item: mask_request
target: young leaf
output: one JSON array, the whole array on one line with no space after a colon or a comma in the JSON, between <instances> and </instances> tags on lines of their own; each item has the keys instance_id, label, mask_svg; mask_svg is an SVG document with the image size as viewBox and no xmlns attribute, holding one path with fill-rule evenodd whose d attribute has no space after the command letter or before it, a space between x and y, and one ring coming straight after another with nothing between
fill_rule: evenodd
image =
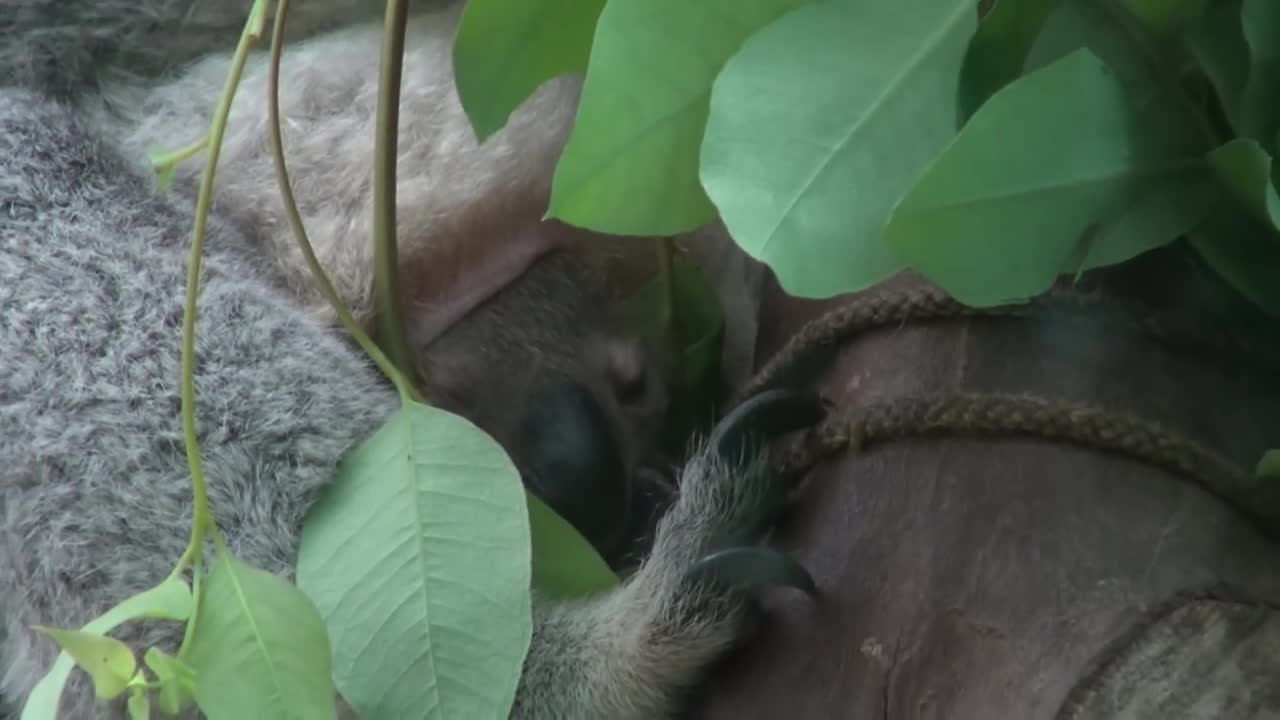
<instances>
[{"instance_id":1,"label":"young leaf","mask_svg":"<svg viewBox=\"0 0 1280 720\"><path fill-rule=\"evenodd\" d=\"M1242 27L1249 48L1250 62L1248 78L1240 97L1239 127L1241 134L1270 143L1280 126L1280 4L1274 0L1244 0L1241 11Z\"/></svg>"},{"instance_id":2,"label":"young leaf","mask_svg":"<svg viewBox=\"0 0 1280 720\"><path fill-rule=\"evenodd\" d=\"M158 695L158 707L167 714L176 715L194 699L195 687L195 673L188 665L178 658L168 654L158 648L153 647L148 649L144 656L144 662L154 675L159 686Z\"/></svg>"},{"instance_id":3,"label":"young leaf","mask_svg":"<svg viewBox=\"0 0 1280 720\"><path fill-rule=\"evenodd\" d=\"M1006 0L997 3L982 20L966 51L961 70L959 110L962 125L990 96L1020 75L1027 56L1048 17L1060 4L1061 0L1033 0L1011 1Z\"/></svg>"},{"instance_id":4,"label":"young leaf","mask_svg":"<svg viewBox=\"0 0 1280 720\"><path fill-rule=\"evenodd\" d=\"M513 3L506 0L470 0L465 7L456 35L453 53L456 88L461 104L481 142L504 126L512 112L546 81L563 74L585 70L597 20L605 0L541 0Z\"/></svg>"},{"instance_id":5,"label":"young leaf","mask_svg":"<svg viewBox=\"0 0 1280 720\"><path fill-rule=\"evenodd\" d=\"M600 15L575 125L554 176L549 216L605 233L638 236L668 236L698 228L714 218L714 210L698 180L698 148L705 128L712 80L747 36L804 0L609 0Z\"/></svg>"},{"instance_id":6,"label":"young leaf","mask_svg":"<svg viewBox=\"0 0 1280 720\"><path fill-rule=\"evenodd\" d=\"M711 114L702 150L702 180L732 236L747 253L771 266L789 294L821 298L864 288L903 268L902 261L883 241L882 230L893 206L954 136L958 94L958 68L978 19L972 0L830 0L805 5L752 37L729 63L714 85Z\"/></svg>"},{"instance_id":7,"label":"young leaf","mask_svg":"<svg viewBox=\"0 0 1280 720\"><path fill-rule=\"evenodd\" d=\"M131 693L127 703L127 708L130 720L150 720L151 716L151 706L150 701L145 689L139 689Z\"/></svg>"},{"instance_id":8,"label":"young leaf","mask_svg":"<svg viewBox=\"0 0 1280 720\"><path fill-rule=\"evenodd\" d=\"M304 522L297 572L299 586L317 603L333 640L335 679L344 698L367 720L402 717L411 711L417 717L507 717L531 634L530 581L530 522L521 477L499 444L462 417L431 407L410 402L345 459L335 480Z\"/></svg>"},{"instance_id":9,"label":"young leaf","mask_svg":"<svg viewBox=\"0 0 1280 720\"><path fill-rule=\"evenodd\" d=\"M179 578L169 578L158 585L132 596L83 626L82 632L103 635L123 623L134 619L151 618L185 621L191 612L192 600L190 587ZM48 672L33 689L22 711L21 720L52 720L57 717L57 708L62 691L75 663L67 653L61 652Z\"/></svg>"},{"instance_id":10,"label":"young leaf","mask_svg":"<svg viewBox=\"0 0 1280 720\"><path fill-rule=\"evenodd\" d=\"M1252 212L1263 222L1268 224L1274 229L1280 230L1280 198L1272 179L1272 157L1255 141L1244 137L1229 142L1208 153L1210 164L1222 182Z\"/></svg>"},{"instance_id":11,"label":"young leaf","mask_svg":"<svg viewBox=\"0 0 1280 720\"><path fill-rule=\"evenodd\" d=\"M589 542L570 524L532 493L526 493L533 546L532 573L532 586L552 597L566 598L597 593L615 587L619 581L617 576Z\"/></svg>"},{"instance_id":12,"label":"young leaf","mask_svg":"<svg viewBox=\"0 0 1280 720\"><path fill-rule=\"evenodd\" d=\"M322 619L306 596L282 577L247 565L222 549L203 583L200 611L196 617L188 661L197 678L195 696L200 710L210 720L273 720L278 718L315 719L336 717L335 693L331 676L331 652Z\"/></svg>"},{"instance_id":13,"label":"young leaf","mask_svg":"<svg viewBox=\"0 0 1280 720\"><path fill-rule=\"evenodd\" d=\"M37 629L54 639L92 679L97 697L104 699L112 699L124 692L136 669L136 660L131 649L122 642L112 637L81 631L67 630L37 626Z\"/></svg>"},{"instance_id":14,"label":"young leaf","mask_svg":"<svg viewBox=\"0 0 1280 720\"><path fill-rule=\"evenodd\" d=\"M1139 100L1132 100L1117 78L1091 51L1081 50L1004 88L979 110L939 159L898 206L886 230L887 239L906 261L965 303L981 306L1017 301L1045 291L1059 274L1123 260L1172 240L1203 217L1204 206L1186 206L1184 188L1204 183L1203 157L1187 151L1181 132L1168 130L1163 117ZM1105 232L1107 222L1123 221L1125 233Z\"/></svg>"}]
</instances>

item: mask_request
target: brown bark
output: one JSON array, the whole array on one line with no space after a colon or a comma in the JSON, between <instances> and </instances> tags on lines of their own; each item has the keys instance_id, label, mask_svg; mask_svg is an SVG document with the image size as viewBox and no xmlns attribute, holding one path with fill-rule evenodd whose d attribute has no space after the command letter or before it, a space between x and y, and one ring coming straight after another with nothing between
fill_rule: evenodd
<instances>
[{"instance_id":1,"label":"brown bark","mask_svg":"<svg viewBox=\"0 0 1280 720\"><path fill-rule=\"evenodd\" d=\"M1017 719L1280 717L1280 545L1244 512L1279 508L1242 507L1209 490L1209 480L1116 452L1019 433L976 434L956 431L891 439L830 455L811 471L777 540L811 570L823 593L818 603L783 590L766 596L769 618L757 639L721 667L706 692L705 718L880 718ZM1081 404L1156 425L1236 467L1246 479L1265 448L1280 445L1280 374L1267 346L1229 341L1277 334L1180 249L1171 248L1084 278L1076 287L1061 286L1070 297L1101 301L1099 313L1032 312L1028 315L897 322L842 343L829 369L809 379L833 401L835 414L858 418L860 410L909 398L994 393ZM756 357L766 362L806 323L851 298L819 302L788 299L770 279L762 303ZM1141 312L1180 318L1214 351L1195 350L1127 322ZM867 292L885 294L926 286L908 273ZM1280 502L1263 492L1251 504Z\"/></svg>"}]
</instances>

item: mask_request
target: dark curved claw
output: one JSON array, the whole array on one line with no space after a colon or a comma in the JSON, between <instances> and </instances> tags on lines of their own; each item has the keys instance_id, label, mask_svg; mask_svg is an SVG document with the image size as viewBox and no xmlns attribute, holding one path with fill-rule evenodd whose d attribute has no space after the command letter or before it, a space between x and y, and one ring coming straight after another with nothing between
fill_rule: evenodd
<instances>
[{"instance_id":1,"label":"dark curved claw","mask_svg":"<svg viewBox=\"0 0 1280 720\"><path fill-rule=\"evenodd\" d=\"M762 546L732 548L715 552L694 564L688 571L688 577L694 579L711 580L748 592L770 585L792 587L814 598L818 592L815 582L809 572L792 557L780 551Z\"/></svg>"},{"instance_id":2,"label":"dark curved claw","mask_svg":"<svg viewBox=\"0 0 1280 720\"><path fill-rule=\"evenodd\" d=\"M749 463L769 439L782 434L812 426L825 416L826 410L818 395L812 392L786 389L777 389L764 392L749 399L735 408L718 423L711 436L710 443L717 455L732 467L741 467Z\"/></svg>"}]
</instances>

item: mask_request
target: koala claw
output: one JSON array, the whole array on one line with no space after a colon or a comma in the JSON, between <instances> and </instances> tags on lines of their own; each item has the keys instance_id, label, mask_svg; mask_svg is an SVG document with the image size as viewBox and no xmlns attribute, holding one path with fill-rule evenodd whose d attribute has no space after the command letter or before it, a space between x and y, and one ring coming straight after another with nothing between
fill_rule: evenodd
<instances>
[{"instance_id":1,"label":"koala claw","mask_svg":"<svg viewBox=\"0 0 1280 720\"><path fill-rule=\"evenodd\" d=\"M711 446L723 461L738 469L749 463L772 437L814 425L826 415L826 409L819 396L813 393L782 389L765 391L747 400L732 410L718 425L711 437Z\"/></svg>"},{"instance_id":2,"label":"koala claw","mask_svg":"<svg viewBox=\"0 0 1280 720\"><path fill-rule=\"evenodd\" d=\"M693 565L688 572L691 579L715 581L749 593L765 586L781 586L794 588L811 597L817 597L818 591L817 586L809 572L788 554L768 547L756 546L752 547L736 547L714 552Z\"/></svg>"}]
</instances>

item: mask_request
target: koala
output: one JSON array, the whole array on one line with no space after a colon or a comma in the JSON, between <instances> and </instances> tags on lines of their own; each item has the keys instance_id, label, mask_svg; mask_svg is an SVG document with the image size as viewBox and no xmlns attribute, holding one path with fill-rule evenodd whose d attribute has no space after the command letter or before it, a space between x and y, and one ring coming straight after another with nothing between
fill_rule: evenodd
<instances>
[{"instance_id":1,"label":"koala","mask_svg":"<svg viewBox=\"0 0 1280 720\"><path fill-rule=\"evenodd\" d=\"M195 0L10 0L0 22L0 424L0 576L12 579L0 588L0 692L15 711L51 664L58 648L32 625L75 627L164 577L188 540L191 500L179 409L180 330L198 166L181 167L170 193L156 190L143 150L187 144L207 125L249 2L200 3ZM609 312L610 288L598 271L594 237L541 219L555 162L571 122L577 89L572 82L552 83L531 98L500 135L478 146L458 105L448 53L458 9L416 13L406 49L398 187L401 257L410 341L433 403L469 418L503 444L528 485L610 557L625 552L639 518L652 517L636 487L662 413L665 391L653 354ZM198 431L214 513L232 551L257 566L292 579L301 522L345 453L371 434L398 406L395 395L335 323L310 283L280 206L265 134L265 62L260 53L246 71L224 147L206 251L197 333ZM512 715L517 718L671 716L708 666L740 639L752 606L743 582L716 570L717 553L753 544L764 535L782 500L760 450L769 437L817 422L822 408L808 395L774 392L742 405L691 451L679 475L680 492L651 530L652 542L622 587L573 602L534 596L534 634ZM297 44L286 54L282 104L291 172L311 239L340 293L362 322L373 324L369 223L378 26L365 3L348 0L298 2ZM123 716L122 707L98 705L84 676L75 675L62 702L63 717ZM181 631L167 624L129 624L117 633L129 644L176 648Z\"/></svg>"}]
</instances>

